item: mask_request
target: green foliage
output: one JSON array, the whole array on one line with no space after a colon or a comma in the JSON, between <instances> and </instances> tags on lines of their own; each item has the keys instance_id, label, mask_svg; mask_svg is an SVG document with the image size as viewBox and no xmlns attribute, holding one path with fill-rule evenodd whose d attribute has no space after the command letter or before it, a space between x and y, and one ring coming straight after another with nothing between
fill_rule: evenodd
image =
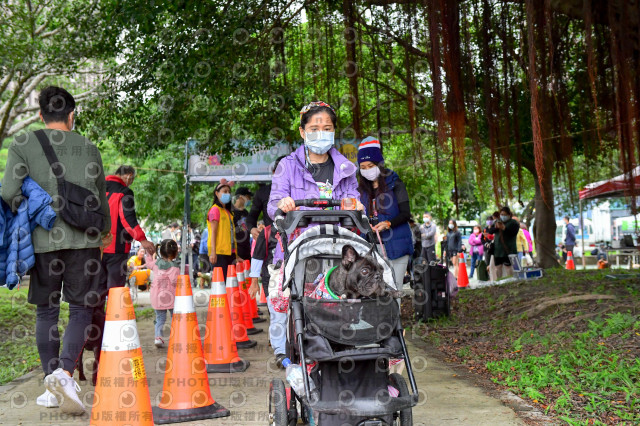
<instances>
[{"instance_id":1,"label":"green foliage","mask_svg":"<svg viewBox=\"0 0 640 426\"><path fill-rule=\"evenodd\" d=\"M487 363L487 368L494 376L494 382L509 386L533 400L542 401L546 399L541 390L545 389L563 393L550 408L567 420L583 422L585 418L575 417L575 404L584 401L586 412L598 416L609 413L625 421L635 422L640 421L640 384L637 379L640 375L640 360L621 357L622 348L616 343L630 339L630 335L640 330L640 320L631 314L615 313L594 321L589 321L587 331L573 335L567 333L551 334L542 336L528 331L513 342L514 355L509 358ZM543 355L531 355L520 352L525 344L530 345L540 345L549 351Z\"/></svg>"},{"instance_id":2,"label":"green foliage","mask_svg":"<svg viewBox=\"0 0 640 426\"><path fill-rule=\"evenodd\" d=\"M40 361L35 340L35 332L36 306L27 303L27 288L16 290L9 290L5 288L0 288L0 385L8 382L27 373L40 365ZM59 331L61 336L68 321L68 304L62 302L61 306Z\"/></svg>"}]
</instances>

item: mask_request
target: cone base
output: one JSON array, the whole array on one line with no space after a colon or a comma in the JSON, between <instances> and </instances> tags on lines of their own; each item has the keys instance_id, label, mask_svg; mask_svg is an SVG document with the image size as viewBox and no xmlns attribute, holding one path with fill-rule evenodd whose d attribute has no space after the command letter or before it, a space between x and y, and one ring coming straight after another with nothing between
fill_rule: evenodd
<instances>
[{"instance_id":1,"label":"cone base","mask_svg":"<svg viewBox=\"0 0 640 426\"><path fill-rule=\"evenodd\" d=\"M186 409L166 409L158 407L152 407L154 424L165 424L183 422L193 421L230 416L230 411L216 402L211 405L203 407L201 407Z\"/></svg>"},{"instance_id":2,"label":"cone base","mask_svg":"<svg viewBox=\"0 0 640 426\"><path fill-rule=\"evenodd\" d=\"M259 323L266 322L266 319L258 317L254 318L252 318L252 321L255 325L255 323Z\"/></svg>"},{"instance_id":3,"label":"cone base","mask_svg":"<svg viewBox=\"0 0 640 426\"><path fill-rule=\"evenodd\" d=\"M245 340L247 341L237 342L236 343L236 347L241 349L252 348L258 345L256 341L249 340Z\"/></svg>"},{"instance_id":4,"label":"cone base","mask_svg":"<svg viewBox=\"0 0 640 426\"><path fill-rule=\"evenodd\" d=\"M249 335L253 335L258 334L264 331L262 330L264 329L258 329L254 327L254 328L247 329L247 334Z\"/></svg>"},{"instance_id":5,"label":"cone base","mask_svg":"<svg viewBox=\"0 0 640 426\"><path fill-rule=\"evenodd\" d=\"M250 365L250 361L241 360L233 363L219 364L207 364L207 373L229 373L244 372Z\"/></svg>"}]
</instances>

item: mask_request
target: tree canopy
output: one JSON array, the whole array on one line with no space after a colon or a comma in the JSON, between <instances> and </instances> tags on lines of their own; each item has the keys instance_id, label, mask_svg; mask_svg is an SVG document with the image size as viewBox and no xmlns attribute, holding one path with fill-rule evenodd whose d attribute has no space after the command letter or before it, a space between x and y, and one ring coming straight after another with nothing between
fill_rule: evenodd
<instances>
[{"instance_id":1,"label":"tree canopy","mask_svg":"<svg viewBox=\"0 0 640 426\"><path fill-rule=\"evenodd\" d=\"M95 46L104 53L103 62L109 64L107 80L99 95L85 111L81 130L96 141L114 146L117 152L148 166L159 158L171 158L178 168L179 148L189 137L198 140L200 150L234 156L231 139L252 140L264 145L280 142L298 145L298 109L311 100L322 99L337 108L340 138L351 139L373 134L381 139L387 163L407 182L414 211L433 211L442 221L451 216L474 218L498 205L520 203L534 213L539 260L544 267L554 264L556 194L560 188L564 211L576 198L578 184L628 171L637 164L640 130L639 5L621 0L546 0L387 0L271 1L233 0L226 2L169 1L155 2L102 0L91 4L103 23ZM174 175L176 189L183 177ZM204 192L195 199L207 200Z\"/></svg>"}]
</instances>

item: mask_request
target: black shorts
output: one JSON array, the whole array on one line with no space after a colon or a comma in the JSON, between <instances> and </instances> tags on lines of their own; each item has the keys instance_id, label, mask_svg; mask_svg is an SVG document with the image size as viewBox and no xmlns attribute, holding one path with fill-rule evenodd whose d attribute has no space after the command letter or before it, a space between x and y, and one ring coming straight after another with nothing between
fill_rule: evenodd
<instances>
[{"instance_id":1,"label":"black shorts","mask_svg":"<svg viewBox=\"0 0 640 426\"><path fill-rule=\"evenodd\" d=\"M65 301L71 304L85 306L97 306L106 288L106 277L100 259L100 248L87 248L85 249L68 249L35 254L35 265L30 271L30 281L28 295L29 303L37 305L58 305L62 294Z\"/></svg>"},{"instance_id":2,"label":"black shorts","mask_svg":"<svg viewBox=\"0 0 640 426\"><path fill-rule=\"evenodd\" d=\"M122 287L126 285L127 277L127 262L129 257L127 253L103 253L102 262L103 267L106 272L107 279L106 284L108 289L115 287Z\"/></svg>"}]
</instances>

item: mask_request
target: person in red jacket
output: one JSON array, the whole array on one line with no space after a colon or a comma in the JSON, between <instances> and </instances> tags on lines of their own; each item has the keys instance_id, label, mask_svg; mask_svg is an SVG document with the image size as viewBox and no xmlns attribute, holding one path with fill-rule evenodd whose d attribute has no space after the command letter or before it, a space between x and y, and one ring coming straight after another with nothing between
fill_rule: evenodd
<instances>
[{"instance_id":1,"label":"person in red jacket","mask_svg":"<svg viewBox=\"0 0 640 426\"><path fill-rule=\"evenodd\" d=\"M129 187L135 179L135 170L133 166L123 165L118 168L114 174L106 176L106 189L111 217L111 232L114 236L111 244L104 249L102 260L103 266L107 273L107 288L125 286L127 277L127 265L131 244L134 239L140 242L142 247L151 255L156 252L153 242L148 241L144 232L138 223L135 210L134 193Z\"/></svg>"},{"instance_id":2,"label":"person in red jacket","mask_svg":"<svg viewBox=\"0 0 640 426\"><path fill-rule=\"evenodd\" d=\"M122 165L116 170L115 174L106 176L106 192L111 218L111 232L112 238L111 242L104 250L102 256L102 266L107 276L106 288L103 288L102 303L94 309L92 320L92 330L85 342L84 349L93 350L95 359L91 383L96 384L102 337L102 331L104 330L105 316L104 309L108 288L125 286L127 278L127 264L131 243L134 239L140 242L142 246L150 256L155 253L155 247L153 243L147 240L144 232L139 225L136 217L133 191L129 187L135 179L135 170L132 166Z\"/></svg>"}]
</instances>

